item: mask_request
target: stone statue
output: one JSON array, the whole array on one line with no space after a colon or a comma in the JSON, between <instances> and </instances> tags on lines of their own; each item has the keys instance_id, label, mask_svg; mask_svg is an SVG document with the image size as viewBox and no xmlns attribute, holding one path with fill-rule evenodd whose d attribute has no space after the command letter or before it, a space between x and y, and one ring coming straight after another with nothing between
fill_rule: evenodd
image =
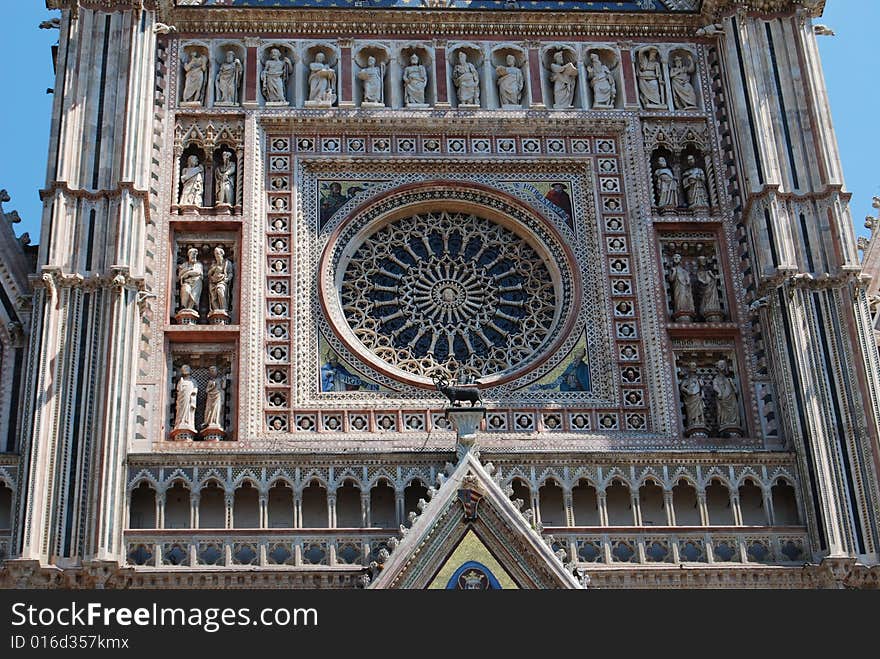
<instances>
[{"instance_id":1,"label":"stone statue","mask_svg":"<svg viewBox=\"0 0 880 659\"><path fill-rule=\"evenodd\" d=\"M213 365L209 367L209 378L205 387L206 394L204 418L204 426L206 430L217 430L224 431L224 394L226 386L226 378L220 374L218 367Z\"/></svg>"},{"instance_id":2,"label":"stone statue","mask_svg":"<svg viewBox=\"0 0 880 659\"><path fill-rule=\"evenodd\" d=\"M207 75L207 58L202 55L199 51L193 51L189 61L184 64L185 77L184 82L184 87L182 99L183 103L194 105L203 105L204 101L204 95L205 83Z\"/></svg>"},{"instance_id":3,"label":"stone statue","mask_svg":"<svg viewBox=\"0 0 880 659\"><path fill-rule=\"evenodd\" d=\"M198 259L199 250L193 247L187 250L187 260L178 265L178 280L180 291L180 310L187 310L196 311L196 317L202 292L204 272L203 265Z\"/></svg>"},{"instance_id":4,"label":"stone statue","mask_svg":"<svg viewBox=\"0 0 880 659\"><path fill-rule=\"evenodd\" d=\"M479 106L480 100L479 75L475 66L467 60L467 54L463 51L458 51L458 62L454 67L452 75L453 82L455 86L459 105Z\"/></svg>"},{"instance_id":5,"label":"stone statue","mask_svg":"<svg viewBox=\"0 0 880 659\"><path fill-rule=\"evenodd\" d=\"M242 77L243 68L241 60L237 58L234 51L230 50L226 52L225 60L221 62L215 82L215 105L222 106L234 106L239 104L239 98L240 84Z\"/></svg>"},{"instance_id":6,"label":"stone statue","mask_svg":"<svg viewBox=\"0 0 880 659\"><path fill-rule=\"evenodd\" d=\"M695 277L697 283L700 296L699 310L701 315L706 322L720 322L724 320L724 316L721 309L718 291L718 281L719 277L709 268L708 259L704 256L697 257L697 271Z\"/></svg>"},{"instance_id":7,"label":"stone statue","mask_svg":"<svg viewBox=\"0 0 880 659\"><path fill-rule=\"evenodd\" d=\"M195 417L198 388L191 376L191 369L189 365L181 365L180 374L176 387L177 392L175 422L172 430L186 433L195 433Z\"/></svg>"},{"instance_id":8,"label":"stone statue","mask_svg":"<svg viewBox=\"0 0 880 659\"><path fill-rule=\"evenodd\" d=\"M573 103L576 79L578 75L578 71L574 64L564 62L564 54L561 50L554 53L553 60L550 65L551 75L551 80L553 84L554 109L568 109L572 107Z\"/></svg>"},{"instance_id":9,"label":"stone statue","mask_svg":"<svg viewBox=\"0 0 880 659\"><path fill-rule=\"evenodd\" d=\"M524 77L522 71L516 64L516 58L512 55L507 55L506 60L506 65L497 67L496 70L499 98L502 107L521 107L521 97L524 84Z\"/></svg>"},{"instance_id":10,"label":"stone statue","mask_svg":"<svg viewBox=\"0 0 880 659\"><path fill-rule=\"evenodd\" d=\"M336 95L334 90L336 82L336 73L329 65L325 63L325 56L323 52L318 52L315 56L315 60L309 65L310 73L308 80L309 86L309 94L308 103L314 105L330 106L336 101Z\"/></svg>"},{"instance_id":11,"label":"stone statue","mask_svg":"<svg viewBox=\"0 0 880 659\"><path fill-rule=\"evenodd\" d=\"M683 172L682 183L684 188L686 200L689 208L709 208L709 203L708 192L706 184L706 175L703 169L698 166L694 155L688 155L686 161L687 169Z\"/></svg>"},{"instance_id":12,"label":"stone statue","mask_svg":"<svg viewBox=\"0 0 880 659\"><path fill-rule=\"evenodd\" d=\"M592 109L613 109L617 93L616 84L610 68L603 63L597 53L590 53L590 63L587 68L587 72L593 92L593 96Z\"/></svg>"},{"instance_id":13,"label":"stone statue","mask_svg":"<svg viewBox=\"0 0 880 659\"><path fill-rule=\"evenodd\" d=\"M281 52L277 47L269 50L269 57L266 61L261 76L261 81L263 94L267 103L280 104L287 104L286 91L287 81L293 70L293 66L289 58L283 57Z\"/></svg>"},{"instance_id":14,"label":"stone statue","mask_svg":"<svg viewBox=\"0 0 880 659\"><path fill-rule=\"evenodd\" d=\"M736 387L732 379L728 374L728 366L726 360L722 359L716 363L717 372L712 381L712 386L716 396L716 420L719 427L719 432L723 434L739 435L741 431L740 414Z\"/></svg>"},{"instance_id":15,"label":"stone statue","mask_svg":"<svg viewBox=\"0 0 880 659\"><path fill-rule=\"evenodd\" d=\"M214 250L215 261L211 266L208 272L209 302L211 314L217 314L228 315L229 309L228 291L234 272L232 262L226 259L224 249L218 246Z\"/></svg>"},{"instance_id":16,"label":"stone statue","mask_svg":"<svg viewBox=\"0 0 880 659\"><path fill-rule=\"evenodd\" d=\"M685 410L685 435L690 436L698 435L705 436L708 431L705 416L705 402L703 398L702 385L696 371L696 364L692 362L686 368L682 368L682 380L680 386L680 391Z\"/></svg>"},{"instance_id":17,"label":"stone statue","mask_svg":"<svg viewBox=\"0 0 880 659\"><path fill-rule=\"evenodd\" d=\"M204 168L195 154L188 155L186 166L182 169L181 176L181 190L179 201L179 206L202 206L204 203Z\"/></svg>"},{"instance_id":18,"label":"stone statue","mask_svg":"<svg viewBox=\"0 0 880 659\"><path fill-rule=\"evenodd\" d=\"M665 158L661 157L657 161L657 165L654 174L656 180L657 190L657 199L658 207L672 209L677 208L679 201L678 181L668 164Z\"/></svg>"},{"instance_id":19,"label":"stone statue","mask_svg":"<svg viewBox=\"0 0 880 659\"><path fill-rule=\"evenodd\" d=\"M367 62L367 66L357 73L357 77L362 81L363 87L363 94L362 105L371 105L384 106L384 87L385 65L384 63L377 65L375 57L369 56Z\"/></svg>"},{"instance_id":20,"label":"stone statue","mask_svg":"<svg viewBox=\"0 0 880 659\"><path fill-rule=\"evenodd\" d=\"M422 107L426 105L425 100L425 91L427 84L427 72L425 66L420 63L419 55L413 53L410 57L410 65L404 69L403 76L405 103L406 107Z\"/></svg>"},{"instance_id":21,"label":"stone statue","mask_svg":"<svg viewBox=\"0 0 880 659\"><path fill-rule=\"evenodd\" d=\"M644 108L649 109L667 109L662 65L658 57L659 53L656 49L650 48L640 52L638 59L638 86L640 99Z\"/></svg>"},{"instance_id":22,"label":"stone statue","mask_svg":"<svg viewBox=\"0 0 880 659\"><path fill-rule=\"evenodd\" d=\"M232 151L224 150L221 155L222 161L216 168L214 173L215 177L215 205L219 205L223 204L231 206L235 204L236 170L236 165L232 158Z\"/></svg>"},{"instance_id":23,"label":"stone statue","mask_svg":"<svg viewBox=\"0 0 880 659\"><path fill-rule=\"evenodd\" d=\"M696 94L692 81L692 76L696 69L695 65L692 59L688 57L686 62L684 57L680 55L676 55L673 59L673 63L670 69L670 79L672 90L673 101L675 109L682 110L694 109L698 107L697 103Z\"/></svg>"},{"instance_id":24,"label":"stone statue","mask_svg":"<svg viewBox=\"0 0 880 659\"><path fill-rule=\"evenodd\" d=\"M673 303L674 319L681 322L691 322L695 314L695 309L692 289L691 274L688 269L683 266L681 254L675 253L672 259L672 266L668 275L672 296Z\"/></svg>"}]
</instances>

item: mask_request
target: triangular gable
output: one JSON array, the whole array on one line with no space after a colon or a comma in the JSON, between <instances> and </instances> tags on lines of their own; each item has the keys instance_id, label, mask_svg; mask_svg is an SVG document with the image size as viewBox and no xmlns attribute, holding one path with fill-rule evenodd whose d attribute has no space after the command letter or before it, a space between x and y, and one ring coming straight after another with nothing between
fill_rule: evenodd
<instances>
[{"instance_id":1,"label":"triangular gable","mask_svg":"<svg viewBox=\"0 0 880 659\"><path fill-rule=\"evenodd\" d=\"M503 588L505 582L517 588L553 588L574 589L581 588L580 582L567 570L548 544L531 526L472 452L468 451L463 456L458 465L422 509L382 567L377 577L369 585L370 589L399 588L405 589L446 588L448 581L457 569L469 562L477 563L485 567Z\"/></svg>"}]
</instances>

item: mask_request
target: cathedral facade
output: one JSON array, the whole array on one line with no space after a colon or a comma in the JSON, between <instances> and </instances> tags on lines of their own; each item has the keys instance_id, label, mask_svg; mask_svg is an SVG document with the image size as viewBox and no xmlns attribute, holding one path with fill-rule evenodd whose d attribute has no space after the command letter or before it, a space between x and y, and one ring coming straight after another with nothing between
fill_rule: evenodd
<instances>
[{"instance_id":1,"label":"cathedral facade","mask_svg":"<svg viewBox=\"0 0 880 659\"><path fill-rule=\"evenodd\" d=\"M813 22L824 10L823 0L446 1L388 0L46 0L61 16L41 243L35 274L3 280L19 297L3 305L0 482L0 583L8 587L207 588L497 588L876 587L880 584L880 397L880 372L872 319L828 107Z\"/></svg>"}]
</instances>

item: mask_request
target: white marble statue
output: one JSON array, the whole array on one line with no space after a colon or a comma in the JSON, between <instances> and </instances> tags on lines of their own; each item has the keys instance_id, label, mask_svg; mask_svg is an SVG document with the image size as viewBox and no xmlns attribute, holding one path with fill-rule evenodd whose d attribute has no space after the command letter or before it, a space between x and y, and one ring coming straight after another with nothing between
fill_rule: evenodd
<instances>
[{"instance_id":1,"label":"white marble statue","mask_svg":"<svg viewBox=\"0 0 880 659\"><path fill-rule=\"evenodd\" d=\"M657 159L657 166L654 173L657 187L657 206L663 208L674 208L678 206L679 202L679 195L678 182L672 170L669 166L665 158L661 157Z\"/></svg>"},{"instance_id":2,"label":"white marble statue","mask_svg":"<svg viewBox=\"0 0 880 659\"><path fill-rule=\"evenodd\" d=\"M427 74L426 67L420 63L419 55L413 53L410 57L410 65L405 68L403 74L405 105L408 107L421 107L425 105L425 91L427 84Z\"/></svg>"},{"instance_id":3,"label":"white marble statue","mask_svg":"<svg viewBox=\"0 0 880 659\"><path fill-rule=\"evenodd\" d=\"M698 106L694 87L692 83L692 77L696 68L694 62L690 57L686 58L681 55L676 55L670 68L670 79L673 101L675 109L680 110L694 109Z\"/></svg>"},{"instance_id":4,"label":"white marble statue","mask_svg":"<svg viewBox=\"0 0 880 659\"><path fill-rule=\"evenodd\" d=\"M197 311L201 297L203 284L204 272L203 264L198 259L198 249L190 248L187 252L187 260L178 265L178 280L180 291L180 310L193 310Z\"/></svg>"},{"instance_id":5,"label":"white marble statue","mask_svg":"<svg viewBox=\"0 0 880 659\"><path fill-rule=\"evenodd\" d=\"M309 65L310 72L308 80L309 86L309 95L308 100L310 103L323 105L332 105L336 99L335 89L336 79L336 74L332 67L325 63L325 56L323 52L318 52L315 56L314 61Z\"/></svg>"},{"instance_id":6,"label":"white marble statue","mask_svg":"<svg viewBox=\"0 0 880 659\"><path fill-rule=\"evenodd\" d=\"M208 271L209 303L211 313L229 313L229 301L228 297L230 284L233 277L234 271L232 262L226 258L224 249L218 246L214 250L215 260Z\"/></svg>"},{"instance_id":7,"label":"white marble statue","mask_svg":"<svg viewBox=\"0 0 880 659\"><path fill-rule=\"evenodd\" d=\"M682 380L680 386L680 391L685 410L685 429L688 434L704 430L706 426L705 411L705 403L702 391L702 384L696 372L696 364L692 362L687 367L682 369Z\"/></svg>"},{"instance_id":8,"label":"white marble statue","mask_svg":"<svg viewBox=\"0 0 880 659\"><path fill-rule=\"evenodd\" d=\"M367 62L367 66L359 71L357 75L358 79L362 81L363 95L362 104L367 105L384 105L384 87L385 63L377 64L375 57L369 56Z\"/></svg>"},{"instance_id":9,"label":"white marble statue","mask_svg":"<svg viewBox=\"0 0 880 659\"><path fill-rule=\"evenodd\" d=\"M613 109L617 94L616 83L610 68L603 63L597 53L590 53L590 63L587 68L587 72L593 93L592 109Z\"/></svg>"},{"instance_id":10,"label":"white marble statue","mask_svg":"<svg viewBox=\"0 0 880 659\"><path fill-rule=\"evenodd\" d=\"M205 390L206 394L204 417L204 426L206 430L217 430L224 431L224 396L226 385L226 379L215 365L209 366L209 378L206 384Z\"/></svg>"},{"instance_id":11,"label":"white marble statue","mask_svg":"<svg viewBox=\"0 0 880 659\"><path fill-rule=\"evenodd\" d=\"M188 156L186 165L183 168L181 174L181 190L179 200L179 205L184 206L202 206L204 203L204 168L195 153Z\"/></svg>"},{"instance_id":12,"label":"white marble statue","mask_svg":"<svg viewBox=\"0 0 880 659\"><path fill-rule=\"evenodd\" d=\"M709 267L708 259L704 256L697 257L697 270L695 277L697 284L700 297L699 309L700 313L707 322L720 322L723 318L718 291L718 281L719 277Z\"/></svg>"},{"instance_id":13,"label":"white marble statue","mask_svg":"<svg viewBox=\"0 0 880 659\"><path fill-rule=\"evenodd\" d=\"M234 51L230 50L226 52L225 59L220 63L218 72L215 82L215 105L222 106L234 106L239 104L239 94L243 68L241 60L237 58Z\"/></svg>"},{"instance_id":14,"label":"white marble statue","mask_svg":"<svg viewBox=\"0 0 880 659\"><path fill-rule=\"evenodd\" d=\"M184 64L184 86L182 100L184 103L196 105L203 105L204 101L204 93L208 67L207 58L198 51L193 51L189 61Z\"/></svg>"},{"instance_id":15,"label":"white marble statue","mask_svg":"<svg viewBox=\"0 0 880 659\"><path fill-rule=\"evenodd\" d=\"M673 257L668 279L672 294L674 316L683 320L691 320L695 313L695 309L690 271L683 266L681 254L675 253Z\"/></svg>"},{"instance_id":16,"label":"white marble statue","mask_svg":"<svg viewBox=\"0 0 880 659\"><path fill-rule=\"evenodd\" d=\"M578 71L574 64L564 62L564 54L561 50L554 53L552 61L550 65L551 74L550 78L553 84L554 109L568 109L572 107L573 103L576 79L578 75Z\"/></svg>"},{"instance_id":17,"label":"white marble statue","mask_svg":"<svg viewBox=\"0 0 880 659\"><path fill-rule=\"evenodd\" d=\"M479 75L475 66L467 60L467 54L463 51L458 51L458 63L454 66L452 76L453 82L455 86L459 105L467 105L478 106L480 103L480 96Z\"/></svg>"},{"instance_id":18,"label":"white marble statue","mask_svg":"<svg viewBox=\"0 0 880 659\"><path fill-rule=\"evenodd\" d=\"M524 77L522 71L516 64L516 58L512 55L507 55L505 65L496 67L497 82L498 88L499 100L502 107L521 107L521 98L524 85Z\"/></svg>"},{"instance_id":19,"label":"white marble statue","mask_svg":"<svg viewBox=\"0 0 880 659\"><path fill-rule=\"evenodd\" d=\"M685 193L685 197L689 208L709 208L709 202L705 171L697 165L696 158L692 155L688 155L686 161L687 169L683 172L682 179L682 183Z\"/></svg>"},{"instance_id":20,"label":"white marble statue","mask_svg":"<svg viewBox=\"0 0 880 659\"><path fill-rule=\"evenodd\" d=\"M736 386L729 374L727 361L723 359L716 363L716 374L712 381L712 386L716 396L716 419L720 432L737 433L741 430L740 415Z\"/></svg>"},{"instance_id":21,"label":"white marble statue","mask_svg":"<svg viewBox=\"0 0 880 659\"><path fill-rule=\"evenodd\" d=\"M269 50L269 56L265 63L261 76L262 89L264 97L268 103L287 104L286 91L287 81L293 70L293 66L289 58L283 57L281 52L277 47Z\"/></svg>"},{"instance_id":22,"label":"white marble statue","mask_svg":"<svg viewBox=\"0 0 880 659\"><path fill-rule=\"evenodd\" d=\"M235 204L236 170L236 165L232 158L232 152L224 149L221 156L221 162L215 169L215 205L226 204L231 206Z\"/></svg>"},{"instance_id":23,"label":"white marble statue","mask_svg":"<svg viewBox=\"0 0 880 659\"><path fill-rule=\"evenodd\" d=\"M180 375L176 387L177 396L176 401L176 409L175 420L173 430L195 432L195 420L196 406L198 391L197 385L191 376L191 369L189 365L182 365L180 369Z\"/></svg>"},{"instance_id":24,"label":"white marble statue","mask_svg":"<svg viewBox=\"0 0 880 659\"><path fill-rule=\"evenodd\" d=\"M642 50L638 57L638 70L637 74L639 95L644 109L666 109L665 89L662 64L659 59L659 53L655 48Z\"/></svg>"}]
</instances>

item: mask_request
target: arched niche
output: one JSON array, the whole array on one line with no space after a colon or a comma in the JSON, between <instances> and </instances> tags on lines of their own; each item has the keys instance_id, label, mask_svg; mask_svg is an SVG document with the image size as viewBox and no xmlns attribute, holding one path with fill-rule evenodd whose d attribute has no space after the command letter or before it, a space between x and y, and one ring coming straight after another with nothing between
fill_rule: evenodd
<instances>
[{"instance_id":1,"label":"arched niche","mask_svg":"<svg viewBox=\"0 0 880 659\"><path fill-rule=\"evenodd\" d=\"M746 479L738 488L739 501L743 525L750 526L764 526L768 524L767 512L765 508L763 492L760 486L750 479Z\"/></svg>"},{"instance_id":2,"label":"arched niche","mask_svg":"<svg viewBox=\"0 0 880 659\"><path fill-rule=\"evenodd\" d=\"M502 44L493 48L490 53L489 58L492 70L491 74L492 86L484 92L485 106L495 108L502 107L506 109L519 109L530 106L531 90L528 69L528 53L522 48L512 44ZM512 66L519 70L522 80L522 88L518 103L504 105L501 100L499 67Z\"/></svg>"},{"instance_id":3,"label":"arched niche","mask_svg":"<svg viewBox=\"0 0 880 659\"><path fill-rule=\"evenodd\" d=\"M396 497L394 489L388 481L381 479L370 489L370 516L371 526L377 528L394 528L398 525L395 504Z\"/></svg>"},{"instance_id":4,"label":"arched niche","mask_svg":"<svg viewBox=\"0 0 880 659\"><path fill-rule=\"evenodd\" d=\"M433 49L426 45L420 44L403 45L399 51L397 59L398 71L392 71L395 75L392 102L392 107L405 107L411 109L426 109L436 104L436 79L434 73L434 60ZM424 89L424 99L421 104L416 100L407 100L407 86L404 76L409 66L420 66L424 68L426 83ZM419 59L417 64L412 61L413 55Z\"/></svg>"},{"instance_id":5,"label":"arched niche","mask_svg":"<svg viewBox=\"0 0 880 659\"><path fill-rule=\"evenodd\" d=\"M596 488L590 484L587 480L581 479L572 489L572 503L575 526L600 526L601 524L598 507L598 500Z\"/></svg>"},{"instance_id":6,"label":"arched niche","mask_svg":"<svg viewBox=\"0 0 880 659\"><path fill-rule=\"evenodd\" d=\"M416 478L411 481L404 491L404 511L407 516L411 512L419 513L418 506L419 499L429 500L427 488L420 479Z\"/></svg>"},{"instance_id":7,"label":"arched niche","mask_svg":"<svg viewBox=\"0 0 880 659\"><path fill-rule=\"evenodd\" d=\"M208 174L211 167L205 149L195 144L189 144L184 147L178 163L178 176L177 205L181 210L205 208L210 204L211 194Z\"/></svg>"},{"instance_id":8,"label":"arched niche","mask_svg":"<svg viewBox=\"0 0 880 659\"><path fill-rule=\"evenodd\" d=\"M259 497L259 492L256 486L251 482L246 480L234 491L233 518L233 528L260 528Z\"/></svg>"},{"instance_id":9,"label":"arched niche","mask_svg":"<svg viewBox=\"0 0 880 659\"><path fill-rule=\"evenodd\" d=\"M798 526L802 525L795 489L788 481L783 478L778 478L771 489L771 493L774 515L774 522L776 526Z\"/></svg>"},{"instance_id":10,"label":"arched niche","mask_svg":"<svg viewBox=\"0 0 880 659\"><path fill-rule=\"evenodd\" d=\"M246 67L246 51L240 44L232 42L222 42L213 46L212 51L213 55L211 84L213 88L214 107L240 107L243 96L244 82Z\"/></svg>"},{"instance_id":11,"label":"arched niche","mask_svg":"<svg viewBox=\"0 0 880 659\"><path fill-rule=\"evenodd\" d=\"M643 526L666 526L667 520L663 489L657 482L649 479L645 481L639 489L639 507Z\"/></svg>"},{"instance_id":12,"label":"arched niche","mask_svg":"<svg viewBox=\"0 0 880 659\"><path fill-rule=\"evenodd\" d=\"M294 50L289 44L282 42L271 42L266 44L261 48L259 58L257 87L260 101L267 106L296 106L295 88L296 72L295 67L297 56ZM278 52L277 59L274 52Z\"/></svg>"},{"instance_id":13,"label":"arched niche","mask_svg":"<svg viewBox=\"0 0 880 659\"><path fill-rule=\"evenodd\" d=\"M672 105L675 110L684 111L694 111L699 110L701 103L700 89L697 63L698 59L695 53L689 49L675 48L670 51L668 57L668 74Z\"/></svg>"},{"instance_id":14,"label":"arched niche","mask_svg":"<svg viewBox=\"0 0 880 659\"><path fill-rule=\"evenodd\" d=\"M225 491L221 484L215 480L210 480L203 486L199 492L199 517L198 524L199 528L207 528L220 529L225 528L226 523L225 504Z\"/></svg>"},{"instance_id":15,"label":"arched niche","mask_svg":"<svg viewBox=\"0 0 880 659\"><path fill-rule=\"evenodd\" d=\"M313 479L309 485L302 492L302 526L306 528L326 528L328 525L328 508L327 489L318 481Z\"/></svg>"},{"instance_id":16,"label":"arched niche","mask_svg":"<svg viewBox=\"0 0 880 659\"><path fill-rule=\"evenodd\" d=\"M680 479L673 488L673 504L675 516L675 521L677 526L701 526L702 522L699 507L699 503L696 488L688 481L684 479Z\"/></svg>"},{"instance_id":17,"label":"arched niche","mask_svg":"<svg viewBox=\"0 0 880 659\"><path fill-rule=\"evenodd\" d=\"M341 81L340 56L336 47L323 41L306 45L303 49L303 56L301 61L298 65L297 79L302 81L297 83L300 96L304 99L303 106L308 107L330 107L336 104L341 94L341 88L343 84L352 84L351 80ZM324 93L321 97L311 98L311 89L323 89ZM313 72L313 65L319 64L319 59L323 59L323 66L319 72L317 68ZM315 74L314 81L311 77Z\"/></svg>"},{"instance_id":18,"label":"arched niche","mask_svg":"<svg viewBox=\"0 0 880 659\"><path fill-rule=\"evenodd\" d=\"M129 529L151 529L156 528L156 492L148 481L143 481L131 491L129 503ZM3 496L2 487L0 487L0 528L4 528L2 515L3 505Z\"/></svg>"},{"instance_id":19,"label":"arched niche","mask_svg":"<svg viewBox=\"0 0 880 659\"><path fill-rule=\"evenodd\" d=\"M210 49L206 43L198 42L187 42L180 48L179 97L179 106L184 107L208 107L213 92L211 83L212 71Z\"/></svg>"},{"instance_id":20,"label":"arched niche","mask_svg":"<svg viewBox=\"0 0 880 659\"><path fill-rule=\"evenodd\" d=\"M346 479L344 483L336 489L336 526L340 528L360 528L364 526L362 522L361 499L361 491L356 482L351 479Z\"/></svg>"},{"instance_id":21,"label":"arched niche","mask_svg":"<svg viewBox=\"0 0 880 659\"><path fill-rule=\"evenodd\" d=\"M639 105L645 110L662 111L668 110L670 103L666 72L666 68L660 48L652 44L634 49L632 54L634 74Z\"/></svg>"},{"instance_id":22,"label":"arched niche","mask_svg":"<svg viewBox=\"0 0 880 659\"><path fill-rule=\"evenodd\" d=\"M615 479L605 490L606 498L606 507L609 526L634 526L634 521L631 493L628 485L619 479Z\"/></svg>"},{"instance_id":23,"label":"arched niche","mask_svg":"<svg viewBox=\"0 0 880 659\"><path fill-rule=\"evenodd\" d=\"M539 499L541 523L545 526L568 526L564 504L563 491L559 483L552 479L548 479L539 489Z\"/></svg>"},{"instance_id":24,"label":"arched niche","mask_svg":"<svg viewBox=\"0 0 880 659\"><path fill-rule=\"evenodd\" d=\"M165 491L164 528L174 529L189 528L191 524L191 517L190 512L191 508L189 487L183 480L177 480Z\"/></svg>"},{"instance_id":25,"label":"arched niche","mask_svg":"<svg viewBox=\"0 0 880 659\"><path fill-rule=\"evenodd\" d=\"M486 107L486 93L484 77L482 71L484 63L483 49L473 44L459 44L449 49L449 55L447 63L448 74L447 86L450 103L455 107L467 108ZM459 63L462 53L468 63L472 64L475 69L479 84L479 95L475 103L462 103L459 97L459 90L454 83L455 75L455 68Z\"/></svg>"},{"instance_id":26,"label":"arched niche","mask_svg":"<svg viewBox=\"0 0 880 659\"><path fill-rule=\"evenodd\" d=\"M353 55L353 91L352 98L356 106L365 108L374 107L392 107L392 82L390 72L391 55L389 49L384 44L370 43L360 47ZM378 69L380 80L379 88L380 96L377 101L366 101L364 87L369 81L363 78L373 72L367 70L372 69ZM373 67L369 66L372 57Z\"/></svg>"},{"instance_id":27,"label":"arched niche","mask_svg":"<svg viewBox=\"0 0 880 659\"><path fill-rule=\"evenodd\" d=\"M620 56L614 48L597 46L586 48L584 55L584 63L586 75L585 82L588 100L587 107L594 110L609 110L622 108L624 103L624 90L622 84L620 65ZM594 60L594 55L599 61Z\"/></svg>"},{"instance_id":28,"label":"arched niche","mask_svg":"<svg viewBox=\"0 0 880 659\"><path fill-rule=\"evenodd\" d=\"M282 480L278 480L269 488L267 498L267 504L268 526L271 528L294 528L294 520L293 490L289 484Z\"/></svg>"},{"instance_id":29,"label":"arched niche","mask_svg":"<svg viewBox=\"0 0 880 659\"><path fill-rule=\"evenodd\" d=\"M706 502L709 518L709 524L715 526L719 525L726 526L733 525L735 521L734 515L731 503L730 491L725 483L716 478L711 481L706 487L705 491L706 495Z\"/></svg>"},{"instance_id":30,"label":"arched niche","mask_svg":"<svg viewBox=\"0 0 880 659\"><path fill-rule=\"evenodd\" d=\"M584 80L581 79L582 72L579 68L578 56L575 48L565 44L552 44L544 48L541 54L543 95L545 104L548 108L560 110L583 108L583 98ZM562 101L557 105L555 89L560 89L560 97L565 98L570 92L571 98L569 103ZM562 67L562 70L554 70L554 67ZM570 87L571 91L567 92L565 87Z\"/></svg>"}]
</instances>

